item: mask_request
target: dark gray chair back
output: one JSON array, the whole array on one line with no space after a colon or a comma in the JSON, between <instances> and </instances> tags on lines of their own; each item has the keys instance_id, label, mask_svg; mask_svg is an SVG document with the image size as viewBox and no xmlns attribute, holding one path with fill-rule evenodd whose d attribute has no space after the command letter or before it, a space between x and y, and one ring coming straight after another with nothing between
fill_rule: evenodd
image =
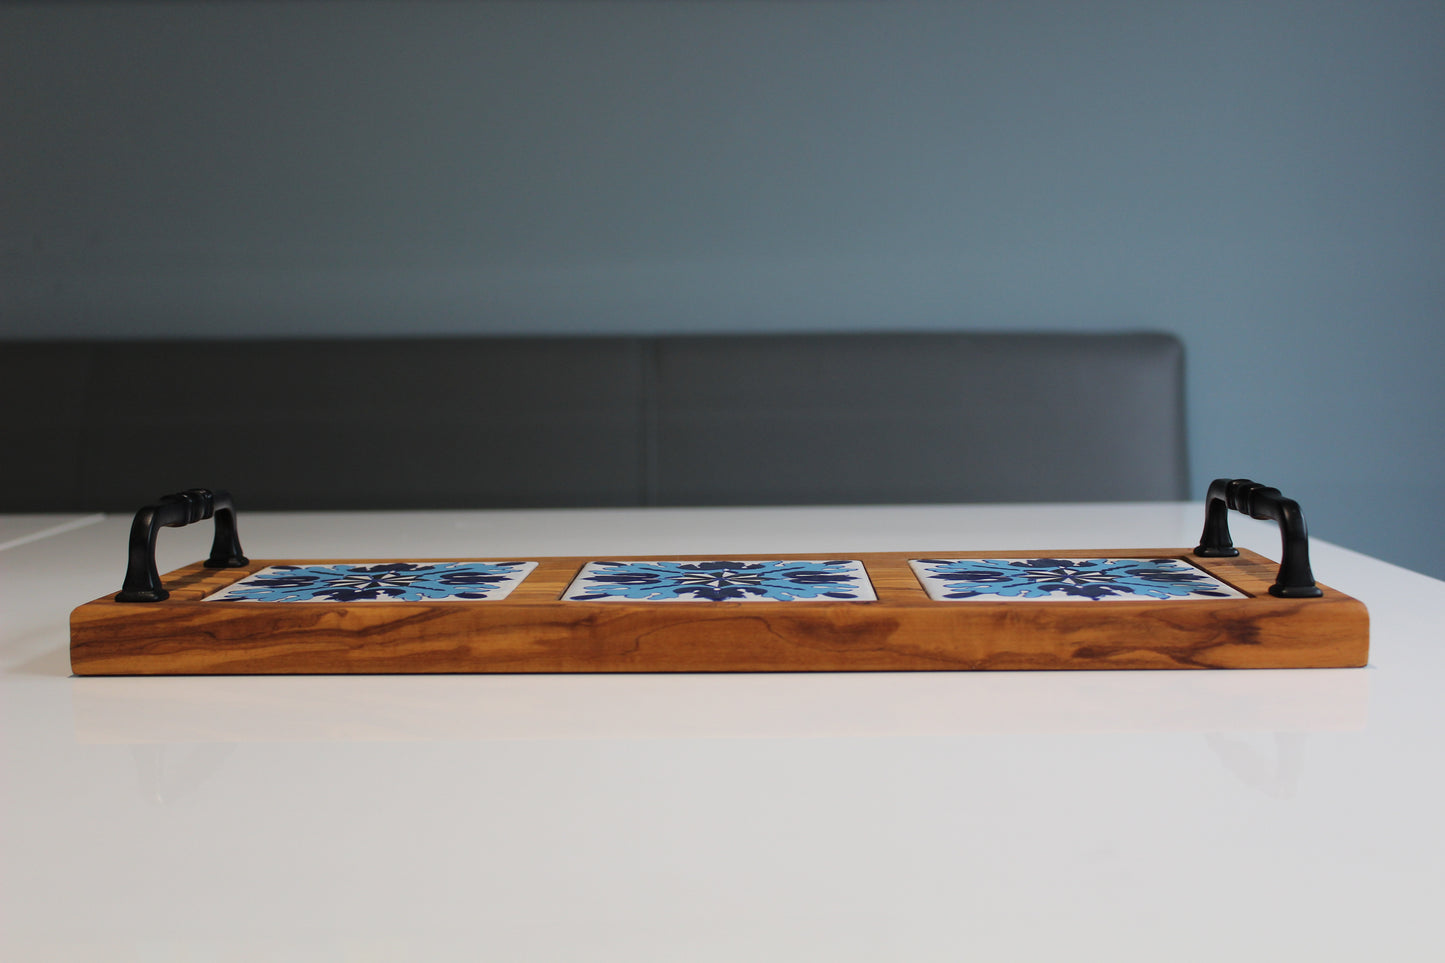
<instances>
[{"instance_id":1,"label":"dark gray chair back","mask_svg":"<svg viewBox=\"0 0 1445 963\"><path fill-rule=\"evenodd\" d=\"M1188 497L1182 345L1172 336L966 333L700 336L0 343L0 452L0 511L129 511L168 492L191 487L229 488L242 510L672 505L1164 500Z\"/></svg>"}]
</instances>

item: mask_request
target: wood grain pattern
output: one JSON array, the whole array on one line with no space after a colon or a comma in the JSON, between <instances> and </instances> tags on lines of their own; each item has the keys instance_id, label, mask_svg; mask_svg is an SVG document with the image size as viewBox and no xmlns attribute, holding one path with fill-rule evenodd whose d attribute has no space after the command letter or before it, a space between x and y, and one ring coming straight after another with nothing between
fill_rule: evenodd
<instances>
[{"instance_id":1,"label":"wood grain pattern","mask_svg":"<svg viewBox=\"0 0 1445 963\"><path fill-rule=\"evenodd\" d=\"M1327 586L1319 599L1278 599L1268 595L1276 564L1250 551L1231 559L1195 559L1184 549L867 553L848 555L865 563L879 600L863 602L561 602L560 596L589 557L541 558L537 569L504 600L469 602L202 602L203 597L269 565L355 563L355 559L255 560L245 568L209 571L198 562L165 576L171 598L158 604L116 603L111 595L76 608L71 617L71 663L76 675L529 672L814 671L1258 668L1352 667L1368 660L1368 616L1364 604ZM910 558L1020 558L1052 555L1071 557L1182 557L1249 596L1242 599L1148 601L940 602L929 600L907 564ZM775 559L807 559L817 555L768 555Z\"/></svg>"}]
</instances>

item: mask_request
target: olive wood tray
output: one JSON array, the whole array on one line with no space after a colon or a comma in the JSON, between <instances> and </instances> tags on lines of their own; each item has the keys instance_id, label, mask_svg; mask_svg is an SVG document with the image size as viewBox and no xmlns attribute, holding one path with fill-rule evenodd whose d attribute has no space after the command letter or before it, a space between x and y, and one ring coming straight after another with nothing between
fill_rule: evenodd
<instances>
[{"instance_id":1,"label":"olive wood tray","mask_svg":"<svg viewBox=\"0 0 1445 963\"><path fill-rule=\"evenodd\" d=\"M201 561L166 575L169 597L150 604L119 602L113 595L79 606L71 616L71 662L76 675L347 673L813 671L1257 668L1347 667L1364 665L1368 657L1368 617L1363 603L1322 585L1318 597L1277 598L1275 563L1248 550L1223 558L1195 557L1188 548L1062 552L858 553L877 599L868 601L572 601L561 598L590 557L545 557L506 598L475 601L202 601L267 566L327 565L349 560L257 560L238 567L211 568ZM1185 560L1240 594L1226 598L937 601L929 597L909 561L929 558L1031 560L1054 556ZM816 559L817 555L768 555L775 560Z\"/></svg>"},{"instance_id":2,"label":"olive wood tray","mask_svg":"<svg viewBox=\"0 0 1445 963\"><path fill-rule=\"evenodd\" d=\"M71 615L71 667L77 675L537 672L676 672L1358 667L1368 661L1368 615L1362 602L1313 581L1304 519L1297 503L1249 479L1218 479L1208 488L1204 532L1196 548L970 552L858 553L842 560L779 554L762 560L555 557L523 560L248 560L241 551L230 494L196 488L138 510L131 528L127 573L121 591L78 607ZM157 531L215 518L211 557L159 578L154 564ZM1233 547L1226 522L1230 509L1280 523L1281 563Z\"/></svg>"}]
</instances>

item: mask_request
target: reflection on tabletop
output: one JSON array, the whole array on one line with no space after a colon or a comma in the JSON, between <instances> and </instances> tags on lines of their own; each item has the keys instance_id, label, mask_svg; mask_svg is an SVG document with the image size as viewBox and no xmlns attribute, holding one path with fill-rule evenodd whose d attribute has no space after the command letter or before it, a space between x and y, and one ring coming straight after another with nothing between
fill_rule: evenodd
<instances>
[{"instance_id":1,"label":"reflection on tabletop","mask_svg":"<svg viewBox=\"0 0 1445 963\"><path fill-rule=\"evenodd\" d=\"M815 738L861 736L941 736L984 733L1339 731L1365 726L1371 673L1357 670L1261 670L1253 671L1118 672L559 675L77 678L71 687L76 739L83 743L136 743L719 738Z\"/></svg>"}]
</instances>

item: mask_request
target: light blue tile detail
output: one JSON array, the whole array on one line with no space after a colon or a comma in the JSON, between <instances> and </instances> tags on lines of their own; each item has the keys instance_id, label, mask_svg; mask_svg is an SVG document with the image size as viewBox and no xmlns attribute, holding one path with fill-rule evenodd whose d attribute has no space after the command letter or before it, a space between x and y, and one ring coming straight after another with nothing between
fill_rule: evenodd
<instances>
[{"instance_id":1,"label":"light blue tile detail","mask_svg":"<svg viewBox=\"0 0 1445 963\"><path fill-rule=\"evenodd\" d=\"M801 601L873 601L877 599L862 563L854 560L728 560L596 562L588 563L563 596L568 601L740 601L744 602Z\"/></svg>"},{"instance_id":2,"label":"light blue tile detail","mask_svg":"<svg viewBox=\"0 0 1445 963\"><path fill-rule=\"evenodd\" d=\"M537 562L396 562L278 565L265 568L208 597L206 601L321 602L422 601L471 601L504 599L536 566Z\"/></svg>"},{"instance_id":3,"label":"light blue tile detail","mask_svg":"<svg viewBox=\"0 0 1445 963\"><path fill-rule=\"evenodd\" d=\"M915 559L908 562L929 596L937 601L1002 600L1057 601L1164 600L1239 598L1246 596L1182 559L1078 558L1041 557L1016 559Z\"/></svg>"}]
</instances>

